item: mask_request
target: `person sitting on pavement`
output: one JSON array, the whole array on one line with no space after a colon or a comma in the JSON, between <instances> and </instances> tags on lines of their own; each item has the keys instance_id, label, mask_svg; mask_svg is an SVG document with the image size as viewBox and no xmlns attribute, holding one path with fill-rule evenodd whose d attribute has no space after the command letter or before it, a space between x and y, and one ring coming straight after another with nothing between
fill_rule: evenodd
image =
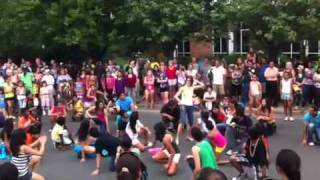
<instances>
[{"instance_id":1,"label":"person sitting on pavement","mask_svg":"<svg viewBox=\"0 0 320 180\"><path fill-rule=\"evenodd\" d=\"M95 125L95 123L89 120L86 119L82 121L79 128L77 132L77 136L78 138L77 140L80 146L80 154L79 159L80 157L80 162L85 162L86 160L86 156L95 153L95 147L92 145L96 142L90 138L89 133L90 129Z\"/></svg>"},{"instance_id":2,"label":"person sitting on pavement","mask_svg":"<svg viewBox=\"0 0 320 180\"><path fill-rule=\"evenodd\" d=\"M12 153L12 157L11 162L13 164L17 167L19 176L19 179L23 179L23 178L27 179L38 180L44 180L44 177L36 173L39 167L39 164L41 159L44 154L46 141L47 141L47 137L42 135L39 139L40 146L40 150L36 150L26 144L26 133L24 129L17 129L13 131L10 141L10 149Z\"/></svg>"},{"instance_id":3,"label":"person sitting on pavement","mask_svg":"<svg viewBox=\"0 0 320 180\"><path fill-rule=\"evenodd\" d=\"M131 97L125 95L127 94L124 93L120 93L119 97L115 104L116 104L117 113L118 111L119 113L121 109L122 110L125 112L129 112L132 111L136 109L135 106L135 105ZM121 123L121 119L120 115L117 115L116 118L116 126L118 127Z\"/></svg>"},{"instance_id":4,"label":"person sitting on pavement","mask_svg":"<svg viewBox=\"0 0 320 180\"><path fill-rule=\"evenodd\" d=\"M64 150L66 148L70 147L71 144L74 144L73 137L72 139L71 135L66 126L66 119L63 117L59 117L56 121L56 122L53 129L51 133L51 137L53 142L55 146L56 147L60 150Z\"/></svg>"},{"instance_id":5,"label":"person sitting on pavement","mask_svg":"<svg viewBox=\"0 0 320 180\"><path fill-rule=\"evenodd\" d=\"M139 114L137 111L133 111L130 117L125 130L127 135L129 136L132 141L132 145L137 148L142 152L146 150L145 149L152 146L152 143L150 142L149 141L151 133L149 129L145 126L143 125L139 119ZM139 135L142 135L144 139L144 144L142 144L138 138Z\"/></svg>"},{"instance_id":6,"label":"person sitting on pavement","mask_svg":"<svg viewBox=\"0 0 320 180\"><path fill-rule=\"evenodd\" d=\"M193 179L196 179L197 175L198 175L202 168L206 168L207 167L213 169L218 169L218 166L214 152L214 151L210 143L206 138L205 140L205 135L201 130L199 127L192 127L191 130L191 134L192 138L194 138L197 143L197 144L192 147L192 155L190 155L186 156L189 167L191 168L192 172Z\"/></svg>"},{"instance_id":7,"label":"person sitting on pavement","mask_svg":"<svg viewBox=\"0 0 320 180\"><path fill-rule=\"evenodd\" d=\"M180 159L181 156L180 151L178 146L174 140L174 138L172 134L166 130L166 128L163 122L159 122L154 126L155 134L155 140L161 142L163 146L163 148L158 152L152 156L152 159L157 162L161 163L165 163L165 168L167 176L174 176L177 172L178 166Z\"/></svg>"},{"instance_id":8,"label":"person sitting on pavement","mask_svg":"<svg viewBox=\"0 0 320 180\"><path fill-rule=\"evenodd\" d=\"M315 141L319 141L320 139L320 112L319 112L317 107L315 106L311 106L308 112L304 114L303 121L304 119L304 123L303 140L303 144L306 145L313 146L315 145ZM315 138L314 139L314 134L317 137Z\"/></svg>"}]
</instances>

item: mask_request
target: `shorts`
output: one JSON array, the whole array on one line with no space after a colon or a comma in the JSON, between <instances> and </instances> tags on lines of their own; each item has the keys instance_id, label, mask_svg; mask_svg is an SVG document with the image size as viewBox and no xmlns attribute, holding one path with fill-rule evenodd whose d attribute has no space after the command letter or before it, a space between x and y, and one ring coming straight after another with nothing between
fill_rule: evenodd
<instances>
[{"instance_id":1,"label":"shorts","mask_svg":"<svg viewBox=\"0 0 320 180\"><path fill-rule=\"evenodd\" d=\"M159 88L160 93L164 92L168 92L168 87L162 88L160 86L160 90Z\"/></svg>"},{"instance_id":2,"label":"shorts","mask_svg":"<svg viewBox=\"0 0 320 180\"><path fill-rule=\"evenodd\" d=\"M174 153L173 162L177 164L178 164L180 160L181 156L181 154L180 153L176 153L175 155ZM169 158L170 156L170 154L166 148L164 151L163 149L163 153Z\"/></svg>"},{"instance_id":3,"label":"shorts","mask_svg":"<svg viewBox=\"0 0 320 180\"><path fill-rule=\"evenodd\" d=\"M226 145L222 147L215 147L215 152L219 154L220 154L225 150L226 146Z\"/></svg>"},{"instance_id":4,"label":"shorts","mask_svg":"<svg viewBox=\"0 0 320 180\"><path fill-rule=\"evenodd\" d=\"M48 97L40 97L41 102L41 106L44 107L50 107L50 98Z\"/></svg>"},{"instance_id":5,"label":"shorts","mask_svg":"<svg viewBox=\"0 0 320 180\"><path fill-rule=\"evenodd\" d=\"M281 93L281 100L292 100L293 98L292 94L290 93Z\"/></svg>"},{"instance_id":6,"label":"shorts","mask_svg":"<svg viewBox=\"0 0 320 180\"><path fill-rule=\"evenodd\" d=\"M225 95L224 86L225 85L213 85L213 90L215 90L218 96L219 95L222 96L220 95Z\"/></svg>"},{"instance_id":7,"label":"shorts","mask_svg":"<svg viewBox=\"0 0 320 180\"><path fill-rule=\"evenodd\" d=\"M32 180L32 172L28 171L28 173L23 176L18 177L18 180Z\"/></svg>"},{"instance_id":8,"label":"shorts","mask_svg":"<svg viewBox=\"0 0 320 180\"><path fill-rule=\"evenodd\" d=\"M177 84L177 79L168 79L168 85L171 86L176 86Z\"/></svg>"}]
</instances>

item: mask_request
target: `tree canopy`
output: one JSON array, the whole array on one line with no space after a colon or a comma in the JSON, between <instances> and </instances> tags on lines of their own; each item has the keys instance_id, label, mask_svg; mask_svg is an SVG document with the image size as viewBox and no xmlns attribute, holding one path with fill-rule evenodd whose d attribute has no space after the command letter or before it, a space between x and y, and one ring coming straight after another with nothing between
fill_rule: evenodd
<instances>
[{"instance_id":1,"label":"tree canopy","mask_svg":"<svg viewBox=\"0 0 320 180\"><path fill-rule=\"evenodd\" d=\"M194 0L116 0L24 0L1 0L0 5L0 56L15 56L34 57L38 55L49 58L55 57L60 58L84 58L90 56L99 57L112 54L126 55L133 51L143 51L155 49L167 53L172 52L176 44L183 40L190 39L211 40L215 36L223 36L229 30L234 30L239 24L243 24L251 30L251 41L271 54L277 54L284 44L290 42L300 42L306 39L313 39L319 37L320 33L319 27L320 23L320 4L315 0Z\"/></svg>"}]
</instances>

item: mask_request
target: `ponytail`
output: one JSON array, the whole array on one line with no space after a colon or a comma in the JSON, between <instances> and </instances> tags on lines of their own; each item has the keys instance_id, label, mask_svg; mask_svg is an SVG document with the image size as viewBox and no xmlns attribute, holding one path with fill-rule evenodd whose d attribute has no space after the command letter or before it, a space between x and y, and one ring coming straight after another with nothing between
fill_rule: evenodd
<instances>
[{"instance_id":1,"label":"ponytail","mask_svg":"<svg viewBox=\"0 0 320 180\"><path fill-rule=\"evenodd\" d=\"M301 175L300 171L296 170L291 171L293 172L288 172L288 180L301 180Z\"/></svg>"}]
</instances>

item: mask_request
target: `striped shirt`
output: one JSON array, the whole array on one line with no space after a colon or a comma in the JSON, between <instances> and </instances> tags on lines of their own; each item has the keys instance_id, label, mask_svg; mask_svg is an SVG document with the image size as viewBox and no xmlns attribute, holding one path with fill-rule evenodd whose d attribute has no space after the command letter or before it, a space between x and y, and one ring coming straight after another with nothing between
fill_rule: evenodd
<instances>
[{"instance_id":1,"label":"striped shirt","mask_svg":"<svg viewBox=\"0 0 320 180\"><path fill-rule=\"evenodd\" d=\"M21 155L16 156L18 157L12 156L11 163L15 165L18 170L19 177L25 176L28 173L29 169L29 161L31 160L31 156L27 154L19 154Z\"/></svg>"}]
</instances>

